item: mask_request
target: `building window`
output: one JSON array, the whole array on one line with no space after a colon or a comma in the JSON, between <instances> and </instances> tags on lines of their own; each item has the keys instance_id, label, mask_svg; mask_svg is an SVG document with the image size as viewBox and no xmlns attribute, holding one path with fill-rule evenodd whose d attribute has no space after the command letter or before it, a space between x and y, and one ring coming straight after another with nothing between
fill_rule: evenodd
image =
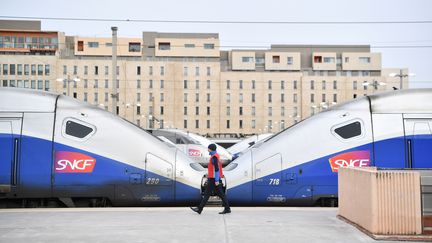
<instances>
[{"instance_id":1,"label":"building window","mask_svg":"<svg viewBox=\"0 0 432 243\"><path fill-rule=\"evenodd\" d=\"M336 90L337 88L337 80L334 80L333 83L333 89Z\"/></svg>"},{"instance_id":2,"label":"building window","mask_svg":"<svg viewBox=\"0 0 432 243\"><path fill-rule=\"evenodd\" d=\"M294 80L293 83L293 89L296 90L297 88L297 80Z\"/></svg>"},{"instance_id":3,"label":"building window","mask_svg":"<svg viewBox=\"0 0 432 243\"><path fill-rule=\"evenodd\" d=\"M188 76L188 67L184 67L183 70L183 76Z\"/></svg>"},{"instance_id":4,"label":"building window","mask_svg":"<svg viewBox=\"0 0 432 243\"><path fill-rule=\"evenodd\" d=\"M242 116L243 114L243 107L239 107L239 115Z\"/></svg>"},{"instance_id":5,"label":"building window","mask_svg":"<svg viewBox=\"0 0 432 243\"><path fill-rule=\"evenodd\" d=\"M152 89L153 89L153 81L151 78L149 81L149 88Z\"/></svg>"},{"instance_id":6,"label":"building window","mask_svg":"<svg viewBox=\"0 0 432 243\"><path fill-rule=\"evenodd\" d=\"M84 75L88 75L88 66L84 66ZM65 67L65 66L64 65L64 67Z\"/></svg>"},{"instance_id":7,"label":"building window","mask_svg":"<svg viewBox=\"0 0 432 243\"><path fill-rule=\"evenodd\" d=\"M94 69L94 74L97 75L98 75L98 66L95 66Z\"/></svg>"},{"instance_id":8,"label":"building window","mask_svg":"<svg viewBox=\"0 0 432 243\"><path fill-rule=\"evenodd\" d=\"M150 76L153 75L153 67L151 66L149 66L149 74Z\"/></svg>"},{"instance_id":9,"label":"building window","mask_svg":"<svg viewBox=\"0 0 432 243\"><path fill-rule=\"evenodd\" d=\"M271 103L272 101L272 94L268 94L268 102Z\"/></svg>"},{"instance_id":10,"label":"building window","mask_svg":"<svg viewBox=\"0 0 432 243\"><path fill-rule=\"evenodd\" d=\"M211 85L210 87L210 80L207 80L207 84L206 88L209 89L210 89Z\"/></svg>"},{"instance_id":11,"label":"building window","mask_svg":"<svg viewBox=\"0 0 432 243\"><path fill-rule=\"evenodd\" d=\"M268 107L268 116L272 116L272 107Z\"/></svg>"},{"instance_id":12,"label":"building window","mask_svg":"<svg viewBox=\"0 0 432 243\"><path fill-rule=\"evenodd\" d=\"M141 75L141 66L137 66L136 70L136 74L139 75ZM107 69L106 68L106 70L107 70ZM107 74L107 73L106 72L106 74Z\"/></svg>"},{"instance_id":13,"label":"building window","mask_svg":"<svg viewBox=\"0 0 432 243\"><path fill-rule=\"evenodd\" d=\"M129 45L129 52L140 52L140 47L141 47L140 43L134 42L130 42Z\"/></svg>"},{"instance_id":14,"label":"building window","mask_svg":"<svg viewBox=\"0 0 432 243\"><path fill-rule=\"evenodd\" d=\"M78 51L84 51L84 42L82 41L78 41L77 47L78 45Z\"/></svg>"},{"instance_id":15,"label":"building window","mask_svg":"<svg viewBox=\"0 0 432 243\"><path fill-rule=\"evenodd\" d=\"M170 50L170 42L159 42L158 45L158 49L161 50Z\"/></svg>"},{"instance_id":16,"label":"building window","mask_svg":"<svg viewBox=\"0 0 432 243\"><path fill-rule=\"evenodd\" d=\"M99 46L99 42L88 42L89 49L90 48L98 48Z\"/></svg>"},{"instance_id":17,"label":"building window","mask_svg":"<svg viewBox=\"0 0 432 243\"><path fill-rule=\"evenodd\" d=\"M184 110L184 115L187 115L187 107L185 105Z\"/></svg>"},{"instance_id":18,"label":"building window","mask_svg":"<svg viewBox=\"0 0 432 243\"><path fill-rule=\"evenodd\" d=\"M252 120L251 123L251 128L254 129L256 128L256 120Z\"/></svg>"},{"instance_id":19,"label":"building window","mask_svg":"<svg viewBox=\"0 0 432 243\"><path fill-rule=\"evenodd\" d=\"M165 71L164 66L161 66L160 69L160 74L162 77L165 73Z\"/></svg>"},{"instance_id":20,"label":"building window","mask_svg":"<svg viewBox=\"0 0 432 243\"><path fill-rule=\"evenodd\" d=\"M239 96L239 102L242 103L243 103L243 93L240 93Z\"/></svg>"},{"instance_id":21,"label":"building window","mask_svg":"<svg viewBox=\"0 0 432 243\"><path fill-rule=\"evenodd\" d=\"M104 75L108 75L109 73L109 67L108 66L104 66Z\"/></svg>"},{"instance_id":22,"label":"building window","mask_svg":"<svg viewBox=\"0 0 432 243\"><path fill-rule=\"evenodd\" d=\"M164 102L164 93L160 93L160 102Z\"/></svg>"},{"instance_id":23,"label":"building window","mask_svg":"<svg viewBox=\"0 0 432 243\"><path fill-rule=\"evenodd\" d=\"M229 116L230 116L230 108L228 105L226 108L226 115Z\"/></svg>"},{"instance_id":24,"label":"building window","mask_svg":"<svg viewBox=\"0 0 432 243\"><path fill-rule=\"evenodd\" d=\"M281 90L284 90L285 88L285 81L283 80L281 80Z\"/></svg>"},{"instance_id":25,"label":"building window","mask_svg":"<svg viewBox=\"0 0 432 243\"><path fill-rule=\"evenodd\" d=\"M24 75L29 75L29 64L25 64L24 67Z\"/></svg>"},{"instance_id":26,"label":"building window","mask_svg":"<svg viewBox=\"0 0 432 243\"><path fill-rule=\"evenodd\" d=\"M239 120L239 129L243 129L243 120Z\"/></svg>"},{"instance_id":27,"label":"building window","mask_svg":"<svg viewBox=\"0 0 432 243\"><path fill-rule=\"evenodd\" d=\"M335 63L335 58L333 57L324 57L324 63Z\"/></svg>"},{"instance_id":28,"label":"building window","mask_svg":"<svg viewBox=\"0 0 432 243\"><path fill-rule=\"evenodd\" d=\"M195 76L199 76L200 74L200 72L199 67L195 67Z\"/></svg>"},{"instance_id":29,"label":"building window","mask_svg":"<svg viewBox=\"0 0 432 243\"><path fill-rule=\"evenodd\" d=\"M187 121L188 120L184 119L184 129L187 129Z\"/></svg>"},{"instance_id":30,"label":"building window","mask_svg":"<svg viewBox=\"0 0 432 243\"><path fill-rule=\"evenodd\" d=\"M186 93L184 93L184 102L188 102L188 94Z\"/></svg>"},{"instance_id":31,"label":"building window","mask_svg":"<svg viewBox=\"0 0 432 243\"><path fill-rule=\"evenodd\" d=\"M268 80L268 89L271 90L272 88L272 81L270 80Z\"/></svg>"},{"instance_id":32,"label":"building window","mask_svg":"<svg viewBox=\"0 0 432 243\"><path fill-rule=\"evenodd\" d=\"M184 80L184 89L188 89L188 81L186 80Z\"/></svg>"},{"instance_id":33,"label":"building window","mask_svg":"<svg viewBox=\"0 0 432 243\"><path fill-rule=\"evenodd\" d=\"M207 74L206 72L207 76L209 76L211 75L211 67L207 67Z\"/></svg>"},{"instance_id":34,"label":"building window","mask_svg":"<svg viewBox=\"0 0 432 243\"><path fill-rule=\"evenodd\" d=\"M322 90L325 90L326 88L326 82L324 79L322 82Z\"/></svg>"},{"instance_id":35,"label":"building window","mask_svg":"<svg viewBox=\"0 0 432 243\"><path fill-rule=\"evenodd\" d=\"M214 49L214 44L206 43L204 45L204 49Z\"/></svg>"},{"instance_id":36,"label":"building window","mask_svg":"<svg viewBox=\"0 0 432 243\"><path fill-rule=\"evenodd\" d=\"M160 89L164 89L164 80L160 80Z\"/></svg>"},{"instance_id":37,"label":"building window","mask_svg":"<svg viewBox=\"0 0 432 243\"><path fill-rule=\"evenodd\" d=\"M245 63L253 63L254 62L254 58L252 57L242 57L242 62Z\"/></svg>"},{"instance_id":38,"label":"building window","mask_svg":"<svg viewBox=\"0 0 432 243\"><path fill-rule=\"evenodd\" d=\"M227 80L226 83L226 89L230 89L230 80Z\"/></svg>"},{"instance_id":39,"label":"building window","mask_svg":"<svg viewBox=\"0 0 432 243\"><path fill-rule=\"evenodd\" d=\"M97 103L98 101L98 93L96 93L98 92L94 93L94 102Z\"/></svg>"},{"instance_id":40,"label":"building window","mask_svg":"<svg viewBox=\"0 0 432 243\"><path fill-rule=\"evenodd\" d=\"M333 94L333 102L337 103L337 94Z\"/></svg>"},{"instance_id":41,"label":"building window","mask_svg":"<svg viewBox=\"0 0 432 243\"><path fill-rule=\"evenodd\" d=\"M73 67L73 75L77 75L78 71L78 68L75 64Z\"/></svg>"},{"instance_id":42,"label":"building window","mask_svg":"<svg viewBox=\"0 0 432 243\"><path fill-rule=\"evenodd\" d=\"M284 94L281 94L281 102L285 102L284 96L285 98Z\"/></svg>"},{"instance_id":43,"label":"building window","mask_svg":"<svg viewBox=\"0 0 432 243\"><path fill-rule=\"evenodd\" d=\"M252 80L252 89L255 89L256 87L256 81L254 80Z\"/></svg>"},{"instance_id":44,"label":"building window","mask_svg":"<svg viewBox=\"0 0 432 243\"><path fill-rule=\"evenodd\" d=\"M280 56L279 55L275 55L273 56L272 57L272 62L275 63L280 63Z\"/></svg>"},{"instance_id":45,"label":"building window","mask_svg":"<svg viewBox=\"0 0 432 243\"><path fill-rule=\"evenodd\" d=\"M196 93L195 96L195 102L199 102L199 93Z\"/></svg>"},{"instance_id":46,"label":"building window","mask_svg":"<svg viewBox=\"0 0 432 243\"><path fill-rule=\"evenodd\" d=\"M67 66L65 65L63 65L63 75L66 75L67 73ZM33 70L35 67L35 65L33 64L31 65L32 69L32 75L34 75L36 74L33 74Z\"/></svg>"},{"instance_id":47,"label":"building window","mask_svg":"<svg viewBox=\"0 0 432 243\"><path fill-rule=\"evenodd\" d=\"M96 78L94 81L94 88L98 88L98 81ZM74 81L74 87L75 85L76 81L75 83ZM74 88L76 88L75 86Z\"/></svg>"},{"instance_id":48,"label":"building window","mask_svg":"<svg viewBox=\"0 0 432 243\"><path fill-rule=\"evenodd\" d=\"M210 120L207 120L207 129L210 129Z\"/></svg>"},{"instance_id":49,"label":"building window","mask_svg":"<svg viewBox=\"0 0 432 243\"><path fill-rule=\"evenodd\" d=\"M322 102L326 102L326 94L322 94Z\"/></svg>"},{"instance_id":50,"label":"building window","mask_svg":"<svg viewBox=\"0 0 432 243\"><path fill-rule=\"evenodd\" d=\"M210 96L211 98L210 93L208 93L206 95L208 104L210 101Z\"/></svg>"},{"instance_id":51,"label":"building window","mask_svg":"<svg viewBox=\"0 0 432 243\"><path fill-rule=\"evenodd\" d=\"M184 48L195 48L195 44L184 44Z\"/></svg>"},{"instance_id":52,"label":"building window","mask_svg":"<svg viewBox=\"0 0 432 243\"><path fill-rule=\"evenodd\" d=\"M83 87L86 88L88 88L88 80L86 79L84 79L84 83Z\"/></svg>"},{"instance_id":53,"label":"building window","mask_svg":"<svg viewBox=\"0 0 432 243\"><path fill-rule=\"evenodd\" d=\"M254 105L251 109L251 115L254 116L256 115L256 109Z\"/></svg>"},{"instance_id":54,"label":"building window","mask_svg":"<svg viewBox=\"0 0 432 243\"><path fill-rule=\"evenodd\" d=\"M50 83L50 81L49 80L45 80L45 91L49 91ZM26 88L28 88L28 84L28 80L25 80L24 82L24 86L27 86Z\"/></svg>"},{"instance_id":55,"label":"building window","mask_svg":"<svg viewBox=\"0 0 432 243\"><path fill-rule=\"evenodd\" d=\"M359 63L364 64L369 64L370 62L370 57L359 57Z\"/></svg>"},{"instance_id":56,"label":"building window","mask_svg":"<svg viewBox=\"0 0 432 243\"><path fill-rule=\"evenodd\" d=\"M312 103L316 102L314 100L314 94L311 94L310 98L310 102Z\"/></svg>"},{"instance_id":57,"label":"building window","mask_svg":"<svg viewBox=\"0 0 432 243\"><path fill-rule=\"evenodd\" d=\"M164 107L162 106L160 106L160 115L164 115Z\"/></svg>"},{"instance_id":58,"label":"building window","mask_svg":"<svg viewBox=\"0 0 432 243\"><path fill-rule=\"evenodd\" d=\"M226 123L226 128L229 129L230 127L230 120L227 120Z\"/></svg>"},{"instance_id":59,"label":"building window","mask_svg":"<svg viewBox=\"0 0 432 243\"><path fill-rule=\"evenodd\" d=\"M353 90L357 90L357 81L353 81Z\"/></svg>"},{"instance_id":60,"label":"building window","mask_svg":"<svg viewBox=\"0 0 432 243\"><path fill-rule=\"evenodd\" d=\"M230 103L230 99L231 101L230 97L231 99L230 93L227 93L226 96L226 102L229 103Z\"/></svg>"},{"instance_id":61,"label":"building window","mask_svg":"<svg viewBox=\"0 0 432 243\"><path fill-rule=\"evenodd\" d=\"M196 80L195 85L195 89L199 89L199 80Z\"/></svg>"},{"instance_id":62,"label":"building window","mask_svg":"<svg viewBox=\"0 0 432 243\"><path fill-rule=\"evenodd\" d=\"M322 56L314 56L314 63L322 63Z\"/></svg>"},{"instance_id":63,"label":"building window","mask_svg":"<svg viewBox=\"0 0 432 243\"><path fill-rule=\"evenodd\" d=\"M210 115L210 107L207 107L207 115Z\"/></svg>"},{"instance_id":64,"label":"building window","mask_svg":"<svg viewBox=\"0 0 432 243\"><path fill-rule=\"evenodd\" d=\"M310 89L313 90L314 90L314 80L311 80L310 83Z\"/></svg>"},{"instance_id":65,"label":"building window","mask_svg":"<svg viewBox=\"0 0 432 243\"><path fill-rule=\"evenodd\" d=\"M243 89L243 80L239 80L239 89Z\"/></svg>"},{"instance_id":66,"label":"building window","mask_svg":"<svg viewBox=\"0 0 432 243\"><path fill-rule=\"evenodd\" d=\"M137 86L137 89L140 89L141 87L141 80L137 80L136 82Z\"/></svg>"},{"instance_id":67,"label":"building window","mask_svg":"<svg viewBox=\"0 0 432 243\"><path fill-rule=\"evenodd\" d=\"M196 108L195 111L195 115L199 115L199 107L194 107Z\"/></svg>"},{"instance_id":68,"label":"building window","mask_svg":"<svg viewBox=\"0 0 432 243\"><path fill-rule=\"evenodd\" d=\"M287 63L288 65L292 65L293 63L293 57L287 57Z\"/></svg>"},{"instance_id":69,"label":"building window","mask_svg":"<svg viewBox=\"0 0 432 243\"><path fill-rule=\"evenodd\" d=\"M255 99L256 101L255 97L255 93L252 93L251 96L252 103L255 103Z\"/></svg>"},{"instance_id":70,"label":"building window","mask_svg":"<svg viewBox=\"0 0 432 243\"><path fill-rule=\"evenodd\" d=\"M349 61L349 57L345 57L344 59L345 63L348 63Z\"/></svg>"},{"instance_id":71,"label":"building window","mask_svg":"<svg viewBox=\"0 0 432 243\"><path fill-rule=\"evenodd\" d=\"M293 103L297 103L298 98L297 95L298 94L293 94Z\"/></svg>"},{"instance_id":72,"label":"building window","mask_svg":"<svg viewBox=\"0 0 432 243\"><path fill-rule=\"evenodd\" d=\"M284 117L285 115L285 107L281 107L281 116Z\"/></svg>"}]
</instances>

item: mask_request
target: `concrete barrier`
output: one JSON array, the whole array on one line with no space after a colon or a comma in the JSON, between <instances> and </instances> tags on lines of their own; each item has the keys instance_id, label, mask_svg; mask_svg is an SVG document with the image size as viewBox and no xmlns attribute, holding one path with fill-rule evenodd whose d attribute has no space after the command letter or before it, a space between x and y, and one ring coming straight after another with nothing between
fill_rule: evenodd
<instances>
[{"instance_id":1,"label":"concrete barrier","mask_svg":"<svg viewBox=\"0 0 432 243\"><path fill-rule=\"evenodd\" d=\"M340 168L338 174L339 215L365 229L371 233L377 235L415 235L422 234L422 214L420 177L420 173L415 171L391 170L378 170L374 167L366 168Z\"/></svg>"}]
</instances>

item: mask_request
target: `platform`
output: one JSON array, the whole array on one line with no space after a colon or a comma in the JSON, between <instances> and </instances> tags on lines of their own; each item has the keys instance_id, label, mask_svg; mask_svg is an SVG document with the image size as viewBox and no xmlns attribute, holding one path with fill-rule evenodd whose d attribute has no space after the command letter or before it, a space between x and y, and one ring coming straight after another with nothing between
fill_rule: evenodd
<instances>
[{"instance_id":1,"label":"platform","mask_svg":"<svg viewBox=\"0 0 432 243\"><path fill-rule=\"evenodd\" d=\"M0 242L147 242L178 242L185 243L198 242L202 243L215 242L219 243L228 242L304 242L308 243L317 242L387 242L385 241L375 241L354 227L342 221L337 218L338 208L252 207L234 207L231 214L219 215L220 207L207 207L200 216L184 206L175 208L116 208L32 209L0 209Z\"/></svg>"}]
</instances>

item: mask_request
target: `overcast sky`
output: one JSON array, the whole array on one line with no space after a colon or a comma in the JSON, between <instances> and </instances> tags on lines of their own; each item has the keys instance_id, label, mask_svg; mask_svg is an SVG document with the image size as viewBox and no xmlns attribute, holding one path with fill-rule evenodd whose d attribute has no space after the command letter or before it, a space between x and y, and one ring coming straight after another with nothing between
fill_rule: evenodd
<instances>
[{"instance_id":1,"label":"overcast sky","mask_svg":"<svg viewBox=\"0 0 432 243\"><path fill-rule=\"evenodd\" d=\"M212 0L172 0L156 1L134 0L75 0L71 1L57 0L16 0L1 2L0 16L24 16L47 17L84 18L166 20L210 20L233 21L349 21L399 21L432 20L432 0L426 0L275 0ZM111 37L110 26L118 26L119 37L141 37L141 31L174 32L192 32L219 33L222 49L229 49L245 46L269 48L271 44L367 44L381 48L372 48L372 52L382 52L382 63L384 68L402 67L417 75L411 78L410 87L432 87L432 48L382 48L392 46L432 46L432 24L399 24L313 25L291 24L207 24L171 23L112 22L63 21L42 20L42 30L62 31L67 35Z\"/></svg>"}]
</instances>

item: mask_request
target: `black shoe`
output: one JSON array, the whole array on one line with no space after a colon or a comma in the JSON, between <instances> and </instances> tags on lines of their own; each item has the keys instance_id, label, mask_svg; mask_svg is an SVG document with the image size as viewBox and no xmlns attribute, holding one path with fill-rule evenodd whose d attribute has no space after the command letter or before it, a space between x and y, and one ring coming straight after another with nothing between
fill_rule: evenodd
<instances>
[{"instance_id":1,"label":"black shoe","mask_svg":"<svg viewBox=\"0 0 432 243\"><path fill-rule=\"evenodd\" d=\"M219 214L226 214L231 213L231 211L228 207L228 209L224 209L221 213L220 211Z\"/></svg>"},{"instance_id":2,"label":"black shoe","mask_svg":"<svg viewBox=\"0 0 432 243\"><path fill-rule=\"evenodd\" d=\"M201 214L201 212L203 211L198 208L190 207L192 211L197 212L195 213Z\"/></svg>"}]
</instances>

